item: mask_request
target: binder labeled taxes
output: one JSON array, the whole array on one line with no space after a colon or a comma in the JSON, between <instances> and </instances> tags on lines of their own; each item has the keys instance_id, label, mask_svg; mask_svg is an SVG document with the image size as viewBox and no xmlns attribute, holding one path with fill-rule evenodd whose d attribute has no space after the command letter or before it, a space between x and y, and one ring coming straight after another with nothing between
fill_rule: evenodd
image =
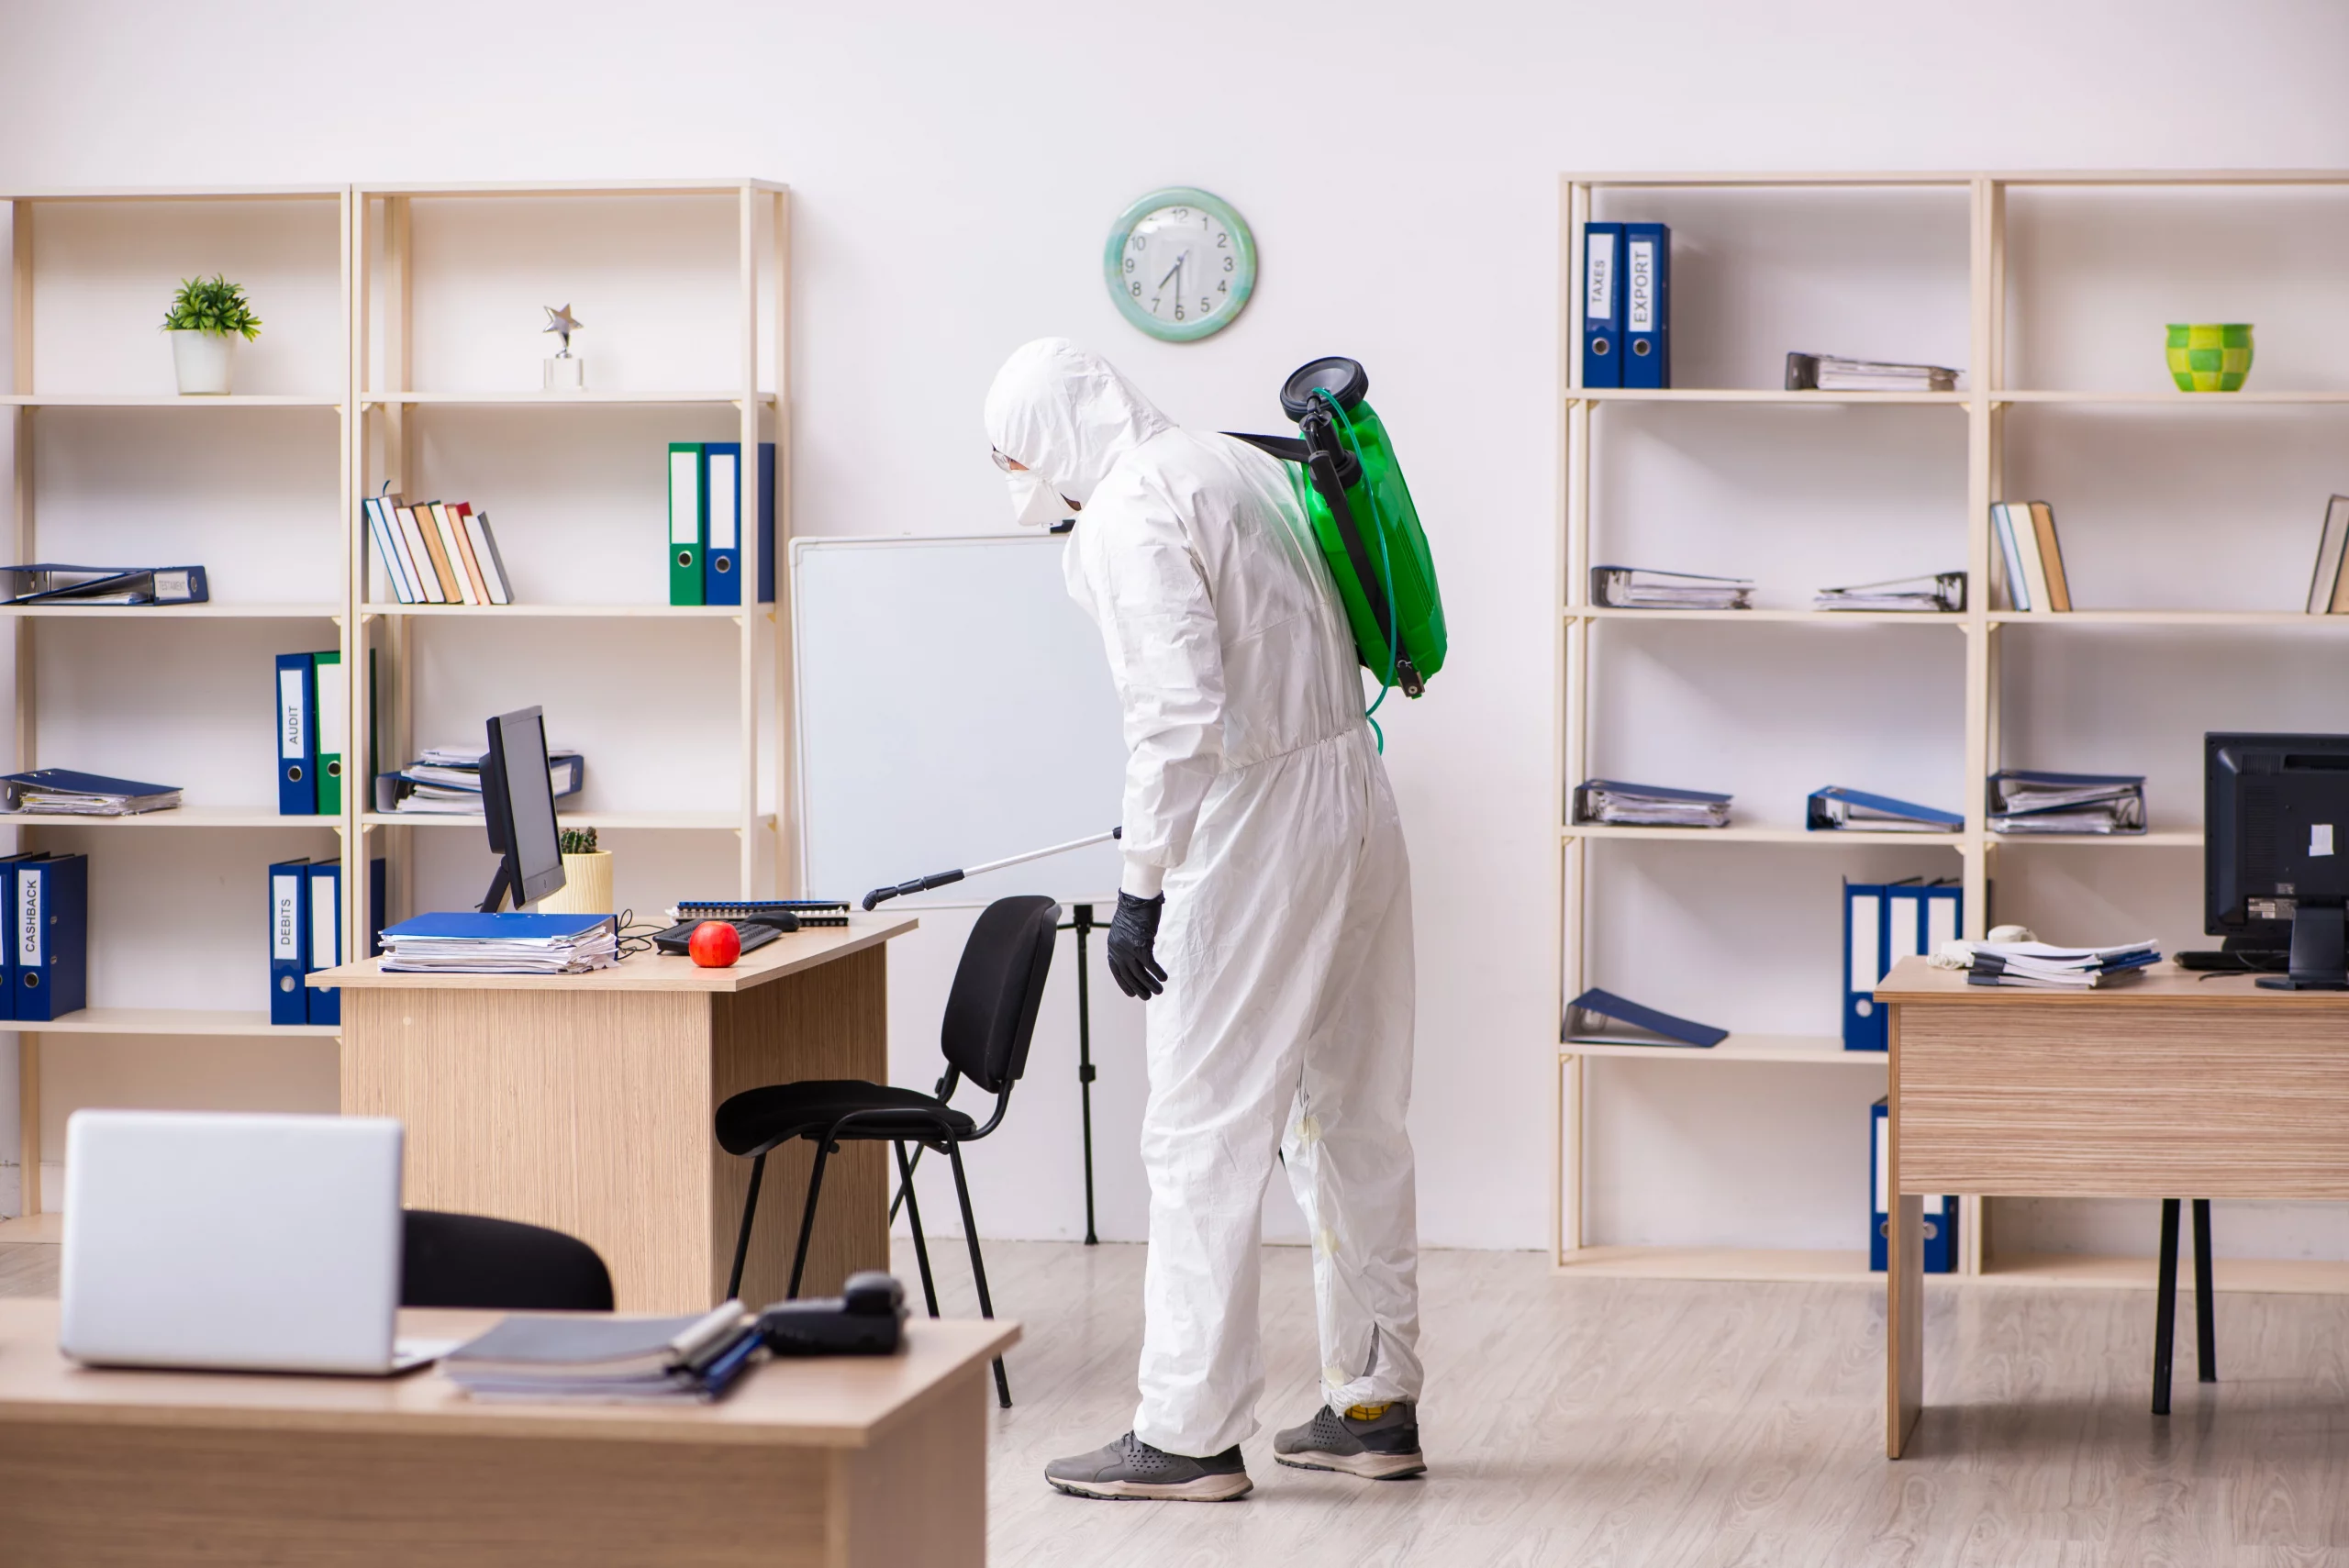
<instances>
[{"instance_id":1,"label":"binder labeled taxes","mask_svg":"<svg viewBox=\"0 0 2349 1568\"><path fill-rule=\"evenodd\" d=\"M22 861L15 864L13 1017L19 1021L51 1021L83 1009L87 1004L87 930L88 861L86 855L74 853Z\"/></svg>"},{"instance_id":2,"label":"binder labeled taxes","mask_svg":"<svg viewBox=\"0 0 2349 1568\"><path fill-rule=\"evenodd\" d=\"M1879 1098L1872 1107L1870 1262L1871 1271L1882 1273L1887 1270L1891 1212L1888 1099ZM1931 1273L1955 1273L1958 1211L1958 1199L1953 1195L1921 1197L1922 1271Z\"/></svg>"},{"instance_id":3,"label":"binder labeled taxes","mask_svg":"<svg viewBox=\"0 0 2349 1568\"><path fill-rule=\"evenodd\" d=\"M275 723L278 762L278 811L281 816L309 816L317 814L316 687L314 655L308 653L279 654L276 659Z\"/></svg>"},{"instance_id":4,"label":"binder labeled taxes","mask_svg":"<svg viewBox=\"0 0 2349 1568\"><path fill-rule=\"evenodd\" d=\"M701 606L707 602L703 562L708 518L707 486L707 468L703 442L672 442L668 448L668 550L669 603L674 606Z\"/></svg>"},{"instance_id":5,"label":"binder labeled taxes","mask_svg":"<svg viewBox=\"0 0 2349 1568\"><path fill-rule=\"evenodd\" d=\"M301 1025L309 1022L304 981L309 967L307 962L309 925L307 873L310 863L306 858L272 864L268 869L270 1021L273 1026Z\"/></svg>"},{"instance_id":6,"label":"binder labeled taxes","mask_svg":"<svg viewBox=\"0 0 2349 1568\"><path fill-rule=\"evenodd\" d=\"M1622 387L1623 306L1620 256L1625 225L1612 222L1591 222L1585 225L1585 264L1583 284L1583 384L1589 387Z\"/></svg>"}]
</instances>

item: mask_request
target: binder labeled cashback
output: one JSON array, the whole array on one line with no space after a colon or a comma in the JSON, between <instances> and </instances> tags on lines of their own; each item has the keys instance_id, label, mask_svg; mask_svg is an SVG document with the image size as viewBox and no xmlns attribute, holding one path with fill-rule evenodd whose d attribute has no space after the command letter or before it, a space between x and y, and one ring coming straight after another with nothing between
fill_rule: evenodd
<instances>
[{"instance_id":1,"label":"binder labeled cashback","mask_svg":"<svg viewBox=\"0 0 2349 1568\"><path fill-rule=\"evenodd\" d=\"M270 1021L273 1026L301 1025L309 1022L305 988L309 947L308 860L299 859L269 866Z\"/></svg>"},{"instance_id":2,"label":"binder labeled cashback","mask_svg":"<svg viewBox=\"0 0 2349 1568\"><path fill-rule=\"evenodd\" d=\"M317 814L316 681L314 654L282 654L276 657L275 722L278 761L278 808L280 815L309 816Z\"/></svg>"},{"instance_id":3,"label":"binder labeled cashback","mask_svg":"<svg viewBox=\"0 0 2349 1568\"><path fill-rule=\"evenodd\" d=\"M700 606L706 604L704 562L708 519L707 485L707 467L703 442L674 442L669 445L668 509L669 513L668 602L674 606Z\"/></svg>"},{"instance_id":4,"label":"binder labeled cashback","mask_svg":"<svg viewBox=\"0 0 2349 1568\"><path fill-rule=\"evenodd\" d=\"M24 862L47 859L47 851L27 851L0 858L0 910L7 911L7 918L13 922L17 906L17 874ZM0 946L0 988L5 990L7 1000L0 1005L0 1018L13 1018L16 994L22 987L17 959L18 944L12 926L9 940Z\"/></svg>"},{"instance_id":5,"label":"binder labeled cashback","mask_svg":"<svg viewBox=\"0 0 2349 1568\"><path fill-rule=\"evenodd\" d=\"M1620 254L1626 226L1612 222L1591 222L1585 225L1585 268L1583 283L1583 384L1589 387L1620 387L1625 384L1623 371L1623 295Z\"/></svg>"},{"instance_id":6,"label":"binder labeled cashback","mask_svg":"<svg viewBox=\"0 0 2349 1568\"><path fill-rule=\"evenodd\" d=\"M1870 1173L1872 1197L1870 1226L1870 1268L1875 1273L1887 1272L1891 1210L1888 1100L1880 1098L1873 1105ZM1921 1197L1922 1271L1929 1273L1955 1273L1958 1208L1956 1196L1944 1195Z\"/></svg>"},{"instance_id":7,"label":"binder labeled cashback","mask_svg":"<svg viewBox=\"0 0 2349 1568\"><path fill-rule=\"evenodd\" d=\"M53 1021L86 1006L88 860L85 854L47 855L16 862L13 909L13 1017L19 1021Z\"/></svg>"},{"instance_id":8,"label":"binder labeled cashback","mask_svg":"<svg viewBox=\"0 0 2349 1568\"><path fill-rule=\"evenodd\" d=\"M1669 320L1670 232L1663 223L1624 223L1623 312L1622 384L1625 387L1660 389L1671 386Z\"/></svg>"},{"instance_id":9,"label":"binder labeled cashback","mask_svg":"<svg viewBox=\"0 0 2349 1568\"><path fill-rule=\"evenodd\" d=\"M1889 1048L1886 1015L1872 995L1900 957L1930 955L1963 930L1963 888L1955 884L1846 884L1843 887L1844 954L1841 1030L1845 1050L1884 1051Z\"/></svg>"}]
</instances>

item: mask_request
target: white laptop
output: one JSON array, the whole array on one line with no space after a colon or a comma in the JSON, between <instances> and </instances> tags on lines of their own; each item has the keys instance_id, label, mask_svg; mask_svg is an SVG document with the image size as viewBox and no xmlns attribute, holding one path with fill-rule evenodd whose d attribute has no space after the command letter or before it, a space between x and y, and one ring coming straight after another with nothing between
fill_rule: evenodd
<instances>
[{"instance_id":1,"label":"white laptop","mask_svg":"<svg viewBox=\"0 0 2349 1568\"><path fill-rule=\"evenodd\" d=\"M402 1259L402 1128L396 1120L325 1116L82 1110L68 1120L60 1349L74 1361L110 1365L388 1375L427 1363L452 1343L395 1343Z\"/></svg>"}]
</instances>

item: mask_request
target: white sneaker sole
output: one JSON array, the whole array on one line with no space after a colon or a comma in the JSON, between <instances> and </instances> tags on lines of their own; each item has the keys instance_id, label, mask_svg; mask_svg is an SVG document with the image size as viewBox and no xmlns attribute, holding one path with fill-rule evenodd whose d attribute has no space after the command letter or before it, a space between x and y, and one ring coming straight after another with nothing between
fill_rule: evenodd
<instances>
[{"instance_id":1,"label":"white sneaker sole","mask_svg":"<svg viewBox=\"0 0 2349 1568\"><path fill-rule=\"evenodd\" d=\"M1078 1482L1046 1476L1051 1486L1073 1496L1108 1500L1157 1500L1203 1502L1236 1501L1252 1489L1252 1482L1244 1473L1204 1476L1178 1484L1152 1484L1130 1482Z\"/></svg>"},{"instance_id":2,"label":"white sneaker sole","mask_svg":"<svg viewBox=\"0 0 2349 1568\"><path fill-rule=\"evenodd\" d=\"M1336 1472L1373 1480L1400 1479L1423 1473L1427 1468L1422 1453L1384 1454L1372 1452L1346 1455L1309 1451L1297 1453L1275 1453L1277 1463L1294 1468Z\"/></svg>"}]
</instances>

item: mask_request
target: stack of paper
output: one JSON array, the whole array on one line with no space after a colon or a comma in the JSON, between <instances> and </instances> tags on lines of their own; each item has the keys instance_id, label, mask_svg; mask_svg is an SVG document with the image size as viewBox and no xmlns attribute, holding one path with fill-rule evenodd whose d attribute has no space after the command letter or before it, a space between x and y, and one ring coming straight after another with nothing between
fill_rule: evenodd
<instances>
[{"instance_id":1,"label":"stack of paper","mask_svg":"<svg viewBox=\"0 0 2349 1568\"><path fill-rule=\"evenodd\" d=\"M482 816L480 769L486 753L477 749L434 748L427 750L417 761L395 773L380 775L376 781L377 810L414 814ZM551 751L549 756L550 792L556 800L579 793L584 784L584 759L576 751Z\"/></svg>"},{"instance_id":2,"label":"stack of paper","mask_svg":"<svg viewBox=\"0 0 2349 1568\"><path fill-rule=\"evenodd\" d=\"M208 578L201 565L170 567L129 568L39 562L0 567L0 593L9 604L68 603L78 606L139 606L208 602Z\"/></svg>"},{"instance_id":3,"label":"stack of paper","mask_svg":"<svg viewBox=\"0 0 2349 1568\"><path fill-rule=\"evenodd\" d=\"M1829 786L1812 794L1808 800L1807 827L1811 830L1862 829L1875 831L1954 832L1964 828L1963 815L1839 786Z\"/></svg>"},{"instance_id":4,"label":"stack of paper","mask_svg":"<svg viewBox=\"0 0 2349 1568\"><path fill-rule=\"evenodd\" d=\"M1989 777L1988 828L1998 833L2065 833L2127 834L2145 831L2143 775L2092 775L2006 770Z\"/></svg>"},{"instance_id":5,"label":"stack of paper","mask_svg":"<svg viewBox=\"0 0 2349 1568\"><path fill-rule=\"evenodd\" d=\"M383 930L384 969L389 972L567 973L613 967L618 962L617 922L611 915L450 912L423 915Z\"/></svg>"},{"instance_id":6,"label":"stack of paper","mask_svg":"<svg viewBox=\"0 0 2349 1568\"><path fill-rule=\"evenodd\" d=\"M1865 361L1822 354L1790 352L1787 357L1786 391L1814 390L1825 392L1954 392L1957 371L1934 365Z\"/></svg>"},{"instance_id":7,"label":"stack of paper","mask_svg":"<svg viewBox=\"0 0 2349 1568\"><path fill-rule=\"evenodd\" d=\"M1814 608L1825 611L1864 610L1928 613L1961 613L1965 606L1966 575L1964 572L1952 572L1850 586L1822 588L1814 598Z\"/></svg>"},{"instance_id":8,"label":"stack of paper","mask_svg":"<svg viewBox=\"0 0 2349 1568\"><path fill-rule=\"evenodd\" d=\"M2121 980L2161 960L2156 943L2151 940L2108 948L2061 948L2040 942L1965 943L1971 953L1968 979L1970 984L2065 990L2093 988Z\"/></svg>"},{"instance_id":9,"label":"stack of paper","mask_svg":"<svg viewBox=\"0 0 2349 1568\"><path fill-rule=\"evenodd\" d=\"M1685 827L1700 828L1727 827L1731 795L1592 779L1577 786L1575 815L1578 822L1614 825Z\"/></svg>"},{"instance_id":10,"label":"stack of paper","mask_svg":"<svg viewBox=\"0 0 2349 1568\"><path fill-rule=\"evenodd\" d=\"M1592 567L1592 597L1594 604L1608 607L1669 608L1729 610L1750 610L1754 584L1750 580L1687 574L1613 565Z\"/></svg>"},{"instance_id":11,"label":"stack of paper","mask_svg":"<svg viewBox=\"0 0 2349 1568\"><path fill-rule=\"evenodd\" d=\"M0 810L23 813L101 817L128 816L179 807L183 800L181 788L90 774L64 769L46 769L0 777Z\"/></svg>"},{"instance_id":12,"label":"stack of paper","mask_svg":"<svg viewBox=\"0 0 2349 1568\"><path fill-rule=\"evenodd\" d=\"M753 1319L739 1302L729 1302L706 1315L663 1318L516 1315L441 1359L440 1371L473 1398L488 1401L617 1404L707 1402L721 1394L751 1362L761 1342Z\"/></svg>"}]
</instances>

